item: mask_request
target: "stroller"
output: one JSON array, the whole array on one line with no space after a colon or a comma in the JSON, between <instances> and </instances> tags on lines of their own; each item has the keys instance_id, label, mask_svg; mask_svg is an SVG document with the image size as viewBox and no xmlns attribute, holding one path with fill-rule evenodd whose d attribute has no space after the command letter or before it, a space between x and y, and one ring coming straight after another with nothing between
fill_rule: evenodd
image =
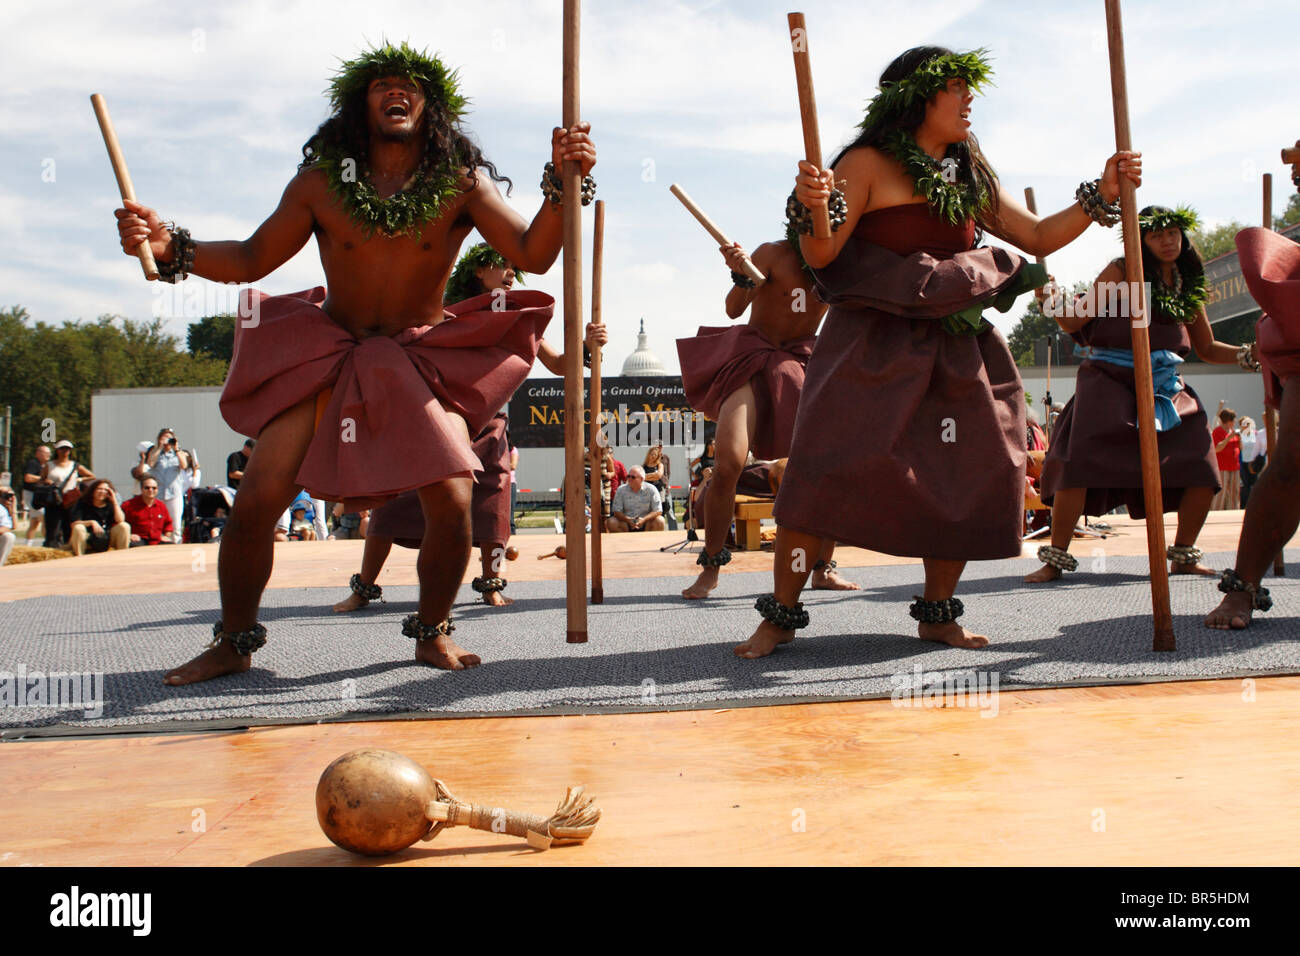
<instances>
[{"instance_id":1,"label":"stroller","mask_svg":"<svg viewBox=\"0 0 1300 956\"><path fill-rule=\"evenodd\" d=\"M233 502L233 496L228 488L217 487L191 489L186 501L184 523L184 541L188 543L201 543L218 539L225 524Z\"/></svg>"}]
</instances>

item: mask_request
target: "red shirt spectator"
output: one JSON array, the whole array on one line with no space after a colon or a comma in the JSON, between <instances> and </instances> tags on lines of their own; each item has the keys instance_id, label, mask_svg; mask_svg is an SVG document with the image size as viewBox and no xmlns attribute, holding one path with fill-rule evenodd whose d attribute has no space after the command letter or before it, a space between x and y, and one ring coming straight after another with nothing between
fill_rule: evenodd
<instances>
[{"instance_id":1,"label":"red shirt spectator","mask_svg":"<svg viewBox=\"0 0 1300 956\"><path fill-rule=\"evenodd\" d=\"M1223 472L1235 472L1239 470L1240 440L1240 435L1233 431L1226 445L1222 450L1216 450L1218 468ZM1216 448L1230 433L1221 425L1212 431L1212 440Z\"/></svg>"},{"instance_id":2,"label":"red shirt spectator","mask_svg":"<svg viewBox=\"0 0 1300 956\"><path fill-rule=\"evenodd\" d=\"M132 546L161 544L163 534L173 534L173 525L169 510L158 498L158 485L156 479L147 473L141 484L141 493L120 505L130 527Z\"/></svg>"}]
</instances>

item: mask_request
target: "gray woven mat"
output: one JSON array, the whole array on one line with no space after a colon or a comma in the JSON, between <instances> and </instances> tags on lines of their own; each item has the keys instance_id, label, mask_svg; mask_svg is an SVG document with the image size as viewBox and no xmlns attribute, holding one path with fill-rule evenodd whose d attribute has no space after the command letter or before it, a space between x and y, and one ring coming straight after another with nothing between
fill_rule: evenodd
<instances>
[{"instance_id":1,"label":"gray woven mat","mask_svg":"<svg viewBox=\"0 0 1300 956\"><path fill-rule=\"evenodd\" d=\"M906 603L921 589L918 565L843 569L862 592L804 592L812 623L795 643L760 661L738 660L731 651L759 622L753 599L771 588L770 573L726 573L714 598L686 603L678 594L693 578L693 563L682 555L683 577L607 580L604 605L589 608L589 644L566 645L562 582L516 582L506 591L517 603L505 611L485 607L464 587L455 610L458 641L484 658L483 667L444 673L412 663L412 642L400 634L400 620L414 609L415 587L386 587L387 602L346 617L329 611L346 588L268 590L261 619L270 632L250 672L183 688L163 687L160 673L199 653L218 614L217 594L210 592L83 597L51 596L0 604L0 721L5 737L138 730L216 729L259 723L293 723L383 715L446 716L524 713L585 713L884 697L968 672L986 688L1134 682L1300 672L1300 579L1265 579L1278 605L1245 632L1211 631L1200 622L1219 599L1213 579L1177 577L1170 580L1178 651L1153 653L1145 558L1108 558L1102 572L1081 552L1082 569L1054 586L1027 587L1020 579L1038 564L1025 559L970 564L958 592L967 607L963 623L992 637L992 646L974 652L917 641ZM52 672L82 674L74 698L71 684L34 677ZM25 701L15 700L19 681L4 675L26 674ZM1206 563L1223 568L1232 556L1216 553Z\"/></svg>"}]
</instances>

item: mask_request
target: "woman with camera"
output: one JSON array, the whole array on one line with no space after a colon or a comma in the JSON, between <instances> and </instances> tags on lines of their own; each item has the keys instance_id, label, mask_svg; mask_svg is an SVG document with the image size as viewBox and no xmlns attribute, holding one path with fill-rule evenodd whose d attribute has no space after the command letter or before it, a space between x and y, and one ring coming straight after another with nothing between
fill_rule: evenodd
<instances>
[{"instance_id":1,"label":"woman with camera","mask_svg":"<svg viewBox=\"0 0 1300 956\"><path fill-rule=\"evenodd\" d=\"M168 510L172 520L173 528L181 530L186 487L185 473L191 470L191 460L186 451L180 449L174 430L165 426L159 432L156 442L146 455L145 463L158 484L158 496Z\"/></svg>"}]
</instances>

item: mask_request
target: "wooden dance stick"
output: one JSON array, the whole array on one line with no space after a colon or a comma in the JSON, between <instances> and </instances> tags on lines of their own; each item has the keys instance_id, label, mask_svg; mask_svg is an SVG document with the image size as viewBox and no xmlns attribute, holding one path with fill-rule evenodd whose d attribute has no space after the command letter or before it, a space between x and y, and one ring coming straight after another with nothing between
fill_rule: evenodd
<instances>
[{"instance_id":1,"label":"wooden dance stick","mask_svg":"<svg viewBox=\"0 0 1300 956\"><path fill-rule=\"evenodd\" d=\"M591 398L591 418L588 444L591 466L591 604L603 604L603 558L602 541L604 514L603 483L602 477L604 438L601 429L602 402L601 381L602 358L600 348L593 348L591 355L590 394ZM593 325L602 325L601 307L605 205L604 200L596 200L593 245L591 320Z\"/></svg>"},{"instance_id":2,"label":"wooden dance stick","mask_svg":"<svg viewBox=\"0 0 1300 956\"><path fill-rule=\"evenodd\" d=\"M131 178L104 99L101 94L91 94L90 98L118 185L121 199L136 203L136 197ZM158 280L159 272L147 239L140 244L135 253L139 257L146 280Z\"/></svg>"},{"instance_id":3,"label":"wooden dance stick","mask_svg":"<svg viewBox=\"0 0 1300 956\"><path fill-rule=\"evenodd\" d=\"M583 434L584 411L583 392L583 345L581 200L582 174L578 161L566 160L563 165L563 266L565 369L565 520L567 552L571 558L566 565L566 642L583 643L587 642L586 563ZM562 123L566 130L579 123L579 80L580 0L563 0L563 70Z\"/></svg>"},{"instance_id":4,"label":"wooden dance stick","mask_svg":"<svg viewBox=\"0 0 1300 956\"><path fill-rule=\"evenodd\" d=\"M670 190L690 213L694 216L720 246L730 247L733 243L694 202L679 185L674 183L670 185ZM757 285L761 285L766 281L766 277L746 255L743 269L744 273L752 279Z\"/></svg>"},{"instance_id":5,"label":"wooden dance stick","mask_svg":"<svg viewBox=\"0 0 1300 956\"><path fill-rule=\"evenodd\" d=\"M1283 148L1281 152L1282 163L1290 165L1291 164L1300 163L1300 144L1295 147Z\"/></svg>"},{"instance_id":6,"label":"wooden dance stick","mask_svg":"<svg viewBox=\"0 0 1300 956\"><path fill-rule=\"evenodd\" d=\"M1051 385L1053 342L1054 336L1049 336L1049 348L1047 364L1044 417L1043 426L1045 431L1050 430L1051 400ZM1026 207L1033 215L1037 216L1037 207L1033 187L1025 187L1024 193L1026 202ZM1042 256L1036 256L1035 261L1046 268L1046 259Z\"/></svg>"},{"instance_id":7,"label":"wooden dance stick","mask_svg":"<svg viewBox=\"0 0 1300 956\"><path fill-rule=\"evenodd\" d=\"M806 160L818 168L822 168L823 158L821 150L815 98L808 47L808 38L803 12L792 12L787 15L797 83ZM828 239L832 234L827 206L812 210L813 226L813 238Z\"/></svg>"},{"instance_id":8,"label":"wooden dance stick","mask_svg":"<svg viewBox=\"0 0 1300 956\"><path fill-rule=\"evenodd\" d=\"M1122 172L1119 177L1126 274L1129 293L1130 321L1138 417L1138 422L1154 624L1153 651L1174 651L1175 643L1171 612L1158 444L1155 423L1152 362L1147 325L1149 320L1145 292L1135 186ZM1114 120L1117 151L1131 150L1131 143L1120 0L1105 0Z\"/></svg>"},{"instance_id":9,"label":"wooden dance stick","mask_svg":"<svg viewBox=\"0 0 1300 956\"><path fill-rule=\"evenodd\" d=\"M1272 173L1264 173L1262 177L1262 224L1265 229L1273 230L1272 203ZM1269 458L1270 461L1276 447L1278 427L1276 409L1265 404L1264 419ZM1274 558L1273 569L1275 576L1285 576L1284 550L1280 549ZM1298 159L1300 157L1300 151L1296 151ZM1286 152L1284 149L1283 155L1284 161ZM1263 374L1271 374L1265 370Z\"/></svg>"}]
</instances>

